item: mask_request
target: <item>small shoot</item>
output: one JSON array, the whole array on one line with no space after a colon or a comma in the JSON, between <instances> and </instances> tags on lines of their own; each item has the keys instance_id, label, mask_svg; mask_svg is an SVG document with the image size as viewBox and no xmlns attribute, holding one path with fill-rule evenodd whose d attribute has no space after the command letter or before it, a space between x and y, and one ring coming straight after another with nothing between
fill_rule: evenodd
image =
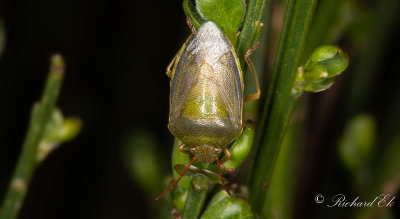
<instances>
[{"instance_id":1,"label":"small shoot","mask_svg":"<svg viewBox=\"0 0 400 219\"><path fill-rule=\"evenodd\" d=\"M326 46L322 46L316 49L307 61L305 65L298 68L293 86L292 93L295 94L300 94L304 91L311 92L319 92L327 89L332 85L334 81L334 77L340 74L347 68L349 61L347 54L342 51L339 47L335 46L328 45Z\"/></svg>"}]
</instances>

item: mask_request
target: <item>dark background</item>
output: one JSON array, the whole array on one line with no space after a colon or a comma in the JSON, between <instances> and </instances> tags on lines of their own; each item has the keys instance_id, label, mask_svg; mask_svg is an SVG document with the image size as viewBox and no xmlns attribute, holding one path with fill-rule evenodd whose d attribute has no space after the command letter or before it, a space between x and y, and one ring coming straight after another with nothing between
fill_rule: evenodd
<instances>
[{"instance_id":1,"label":"dark background","mask_svg":"<svg viewBox=\"0 0 400 219\"><path fill-rule=\"evenodd\" d=\"M190 31L186 27L185 18L180 1L96 1L6 0L0 2L0 15L5 20L7 39L6 48L0 62L0 198L4 195L27 128L31 107L34 101L39 100L48 70L50 55L55 52L63 54L67 64L66 74L58 104L66 116L79 116L84 122L82 133L73 141L67 143L58 149L42 163L36 172L19 218L130 218L143 215L146 210L141 192L134 185L127 175L121 160L121 138L129 129L147 127L156 133L163 147L159 149L162 155L169 157L173 139L167 128L168 112L169 80L165 74L166 67L183 42Z\"/></svg>"},{"instance_id":2,"label":"dark background","mask_svg":"<svg viewBox=\"0 0 400 219\"><path fill-rule=\"evenodd\" d=\"M0 60L0 198L4 195L27 128L31 106L40 96L47 75L50 55L56 51L64 55L67 65L66 74L58 104L66 116L78 116L84 120L83 130L76 139L63 145L55 151L37 168L19 218L143 218L148 216L144 194L130 178L121 160L121 138L132 129L143 128L153 131L160 145L158 152L169 159L173 137L167 129L168 113L169 80L165 75L165 68L183 43L190 32L186 25L181 1L113 1L35 0L0 0L0 16L6 24L7 41L5 50ZM341 124L332 125L336 118L335 110L340 109L340 95L345 96L347 83L351 76L342 76L332 90L310 97L310 117L305 128L310 131L308 138L310 142L304 153L306 162L302 164L306 169L300 175L296 210L297 216L307 218L317 208L312 199L325 180L341 181L327 177L330 170L334 171L338 168L332 160L334 143L332 139L341 131ZM399 25L397 21L386 45L385 53L375 78L376 86L371 92L371 97L363 106L362 110L375 114L380 125L385 122L383 117L394 103L394 90L398 90L398 73ZM352 61L351 47L346 40L342 45L349 50Z\"/></svg>"}]
</instances>

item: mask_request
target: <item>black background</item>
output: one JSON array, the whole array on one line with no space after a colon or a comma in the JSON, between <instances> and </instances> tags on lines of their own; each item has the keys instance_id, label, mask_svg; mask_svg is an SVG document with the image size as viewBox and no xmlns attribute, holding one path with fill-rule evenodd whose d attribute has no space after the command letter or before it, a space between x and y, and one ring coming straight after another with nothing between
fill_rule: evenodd
<instances>
[{"instance_id":1,"label":"black background","mask_svg":"<svg viewBox=\"0 0 400 219\"><path fill-rule=\"evenodd\" d=\"M32 104L39 99L47 75L50 55L55 52L63 54L67 64L66 74L58 104L66 116L79 116L85 122L80 137L56 150L37 170L19 218L130 218L145 215L146 209L141 192L135 187L123 167L120 153L121 137L129 130L136 128L149 128L154 131L163 143L159 152L169 158L173 139L166 126L168 117L169 80L165 74L166 67L187 36L183 31L190 33L185 23L185 16L182 10L181 1L91 1L12 0L0 2L0 14L6 23L7 39L6 48L0 61L0 195L4 195L24 137Z\"/></svg>"}]
</instances>

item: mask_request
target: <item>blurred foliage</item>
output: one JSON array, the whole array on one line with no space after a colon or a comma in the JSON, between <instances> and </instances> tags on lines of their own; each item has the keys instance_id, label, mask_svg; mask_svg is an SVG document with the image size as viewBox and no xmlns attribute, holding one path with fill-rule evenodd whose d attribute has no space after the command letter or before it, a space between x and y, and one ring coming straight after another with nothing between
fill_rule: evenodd
<instances>
[{"instance_id":1,"label":"blurred foliage","mask_svg":"<svg viewBox=\"0 0 400 219\"><path fill-rule=\"evenodd\" d=\"M340 157L343 164L356 184L355 188L357 188L368 180L372 156L374 151L374 147L376 142L376 125L374 119L369 115L365 114L361 114L351 119L345 128L341 138L339 140L338 148Z\"/></svg>"},{"instance_id":2,"label":"blurred foliage","mask_svg":"<svg viewBox=\"0 0 400 219\"><path fill-rule=\"evenodd\" d=\"M126 166L130 174L136 183L142 188L143 188L147 195L151 197L159 191L162 185L160 182L162 182L162 175L165 170L162 166L162 160L157 152L158 144L154 135L149 131L142 129L137 130L133 131L127 136L123 145L122 155Z\"/></svg>"},{"instance_id":3,"label":"blurred foliage","mask_svg":"<svg viewBox=\"0 0 400 219\"><path fill-rule=\"evenodd\" d=\"M5 219L11 219L17 217L22 206L32 178L36 169L47 156L51 152L62 143L70 140L76 136L80 131L81 122L77 119L63 119L61 111L56 108L56 104L61 87L65 72L65 62L63 57L59 54L53 54L50 58L50 62L49 71L40 102L36 102L32 108L28 129L22 146L22 150L10 181L8 189L1 206L0 211L0 218Z\"/></svg>"}]
</instances>

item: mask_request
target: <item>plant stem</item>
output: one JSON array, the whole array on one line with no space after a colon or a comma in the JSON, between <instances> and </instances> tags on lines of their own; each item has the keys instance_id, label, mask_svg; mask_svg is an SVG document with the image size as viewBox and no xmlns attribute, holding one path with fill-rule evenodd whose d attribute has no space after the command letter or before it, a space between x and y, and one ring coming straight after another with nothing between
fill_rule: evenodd
<instances>
[{"instance_id":1,"label":"plant stem","mask_svg":"<svg viewBox=\"0 0 400 219\"><path fill-rule=\"evenodd\" d=\"M271 216L273 218L288 219L293 217L292 212L293 208L292 201L294 196L295 174L294 166L295 154L297 153L292 153L297 150L296 145L299 139L299 135L301 131L298 122L289 127L286 133L282 144L282 148L277 161L276 168L280 168L280 171L273 172L273 179L270 185L271 190L268 194L262 210L261 215L266 217Z\"/></svg>"},{"instance_id":2,"label":"plant stem","mask_svg":"<svg viewBox=\"0 0 400 219\"><path fill-rule=\"evenodd\" d=\"M263 110L263 113L259 129L258 138L256 142L254 156L248 179L248 184L250 191L250 199L256 212L260 212L267 192L266 185L271 181L272 175L279 152L281 143L284 136L291 113L294 105L300 94L292 94L292 85L295 77L296 71L300 64L307 34L310 25L317 0L288 0L284 23L281 35L279 47L274 66L273 73L266 104Z\"/></svg>"},{"instance_id":3,"label":"plant stem","mask_svg":"<svg viewBox=\"0 0 400 219\"><path fill-rule=\"evenodd\" d=\"M236 52L242 67L243 73L247 68L247 66L243 64L245 63L244 56L256 43L260 34L261 26L260 27L261 20L266 3L266 0L250 0L247 6L247 9L243 27L240 34L238 38Z\"/></svg>"},{"instance_id":4,"label":"plant stem","mask_svg":"<svg viewBox=\"0 0 400 219\"><path fill-rule=\"evenodd\" d=\"M45 88L40 102L34 104L31 114L29 126L22 148L22 152L19 157L16 169L15 169L6 195L0 213L0 219L9 219L16 218L21 207L34 171L38 164L38 162L36 158L38 146L43 136L45 128L55 106L62 82L65 67L61 55L56 54L51 57L51 64Z\"/></svg>"},{"instance_id":5,"label":"plant stem","mask_svg":"<svg viewBox=\"0 0 400 219\"><path fill-rule=\"evenodd\" d=\"M204 205L208 191L209 191L209 186L205 183L203 181L202 177L196 177L191 180L191 181L189 189L189 192L187 197L182 219L189 219L198 218ZM207 179L206 182L210 182Z\"/></svg>"}]
</instances>

